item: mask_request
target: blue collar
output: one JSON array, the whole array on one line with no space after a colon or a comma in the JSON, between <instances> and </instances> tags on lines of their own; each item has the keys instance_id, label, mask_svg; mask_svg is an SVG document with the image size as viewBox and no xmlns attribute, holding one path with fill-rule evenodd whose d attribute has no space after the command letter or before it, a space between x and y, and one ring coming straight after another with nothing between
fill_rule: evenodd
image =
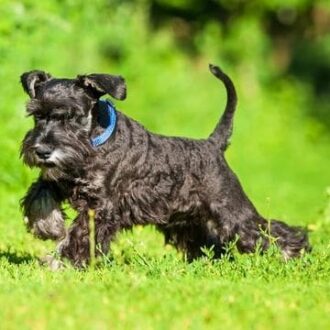
<instances>
[{"instance_id":1,"label":"blue collar","mask_svg":"<svg viewBox=\"0 0 330 330\"><path fill-rule=\"evenodd\" d=\"M110 138L114 131L116 125L117 117L115 109L115 107L110 100L99 100L98 107L99 105L98 120L97 118L99 125L105 129L100 135L99 135L94 138L91 138L91 143L93 147L97 147L103 144ZM103 109L105 106L105 112Z\"/></svg>"}]
</instances>

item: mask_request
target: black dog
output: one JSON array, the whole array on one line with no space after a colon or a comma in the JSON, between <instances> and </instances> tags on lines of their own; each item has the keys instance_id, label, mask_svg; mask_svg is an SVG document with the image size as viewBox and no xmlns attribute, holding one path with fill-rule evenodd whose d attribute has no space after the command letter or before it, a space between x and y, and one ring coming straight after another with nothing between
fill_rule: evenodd
<instances>
[{"instance_id":1,"label":"black dog","mask_svg":"<svg viewBox=\"0 0 330 330\"><path fill-rule=\"evenodd\" d=\"M289 226L278 220L267 221L257 211L244 192L236 176L229 167L223 155L232 130L232 123L237 100L234 84L218 67L210 65L211 72L224 83L227 91L227 104L222 118L208 139L200 140L163 136L150 133L143 126L114 109L112 103L98 100L102 95L109 94L120 101L126 97L126 87L123 77L103 74L80 75L75 79L56 79L42 71L33 71L22 74L21 81L24 89L31 98L27 106L27 112L34 117L35 125L24 138L21 153L26 164L41 168L40 177L30 188L21 203L28 227L38 238L60 240L58 250L62 258L68 258L75 266L82 266L89 262L90 255L89 224L88 210L94 210L95 238L98 253L107 253L111 241L119 230L138 224L154 224L165 236L165 240L184 252L189 261L202 255L201 247L213 248L215 257L220 257L229 242L236 240L239 252L254 252L258 243L262 250L267 249L272 238L287 258L299 256L304 250L309 250L307 234L303 229ZM79 213L67 232L64 226L65 215L60 205L66 200Z\"/></svg>"}]
</instances>

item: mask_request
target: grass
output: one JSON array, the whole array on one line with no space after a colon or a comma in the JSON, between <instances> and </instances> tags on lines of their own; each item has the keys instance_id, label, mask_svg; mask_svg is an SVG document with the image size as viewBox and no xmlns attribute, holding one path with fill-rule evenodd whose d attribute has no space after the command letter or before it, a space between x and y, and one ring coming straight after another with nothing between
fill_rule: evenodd
<instances>
[{"instance_id":1,"label":"grass","mask_svg":"<svg viewBox=\"0 0 330 330\"><path fill-rule=\"evenodd\" d=\"M2 307L0 313L2 326L6 329L57 329L61 327L83 329L219 329L219 325L225 329L309 329L313 327L326 330L329 326L330 298L329 271L330 273L329 246L316 248L314 253L297 260L284 263L275 250L271 251L266 256L254 255L235 255L235 261L222 260L214 263L205 258L190 264L183 262L180 256L170 247L163 248L159 235L151 228L143 228L137 227L133 234L123 233L115 244L112 258L103 260L99 268L82 272L69 269L55 273L39 266L33 255L14 252L1 253L0 299Z\"/></svg>"},{"instance_id":2,"label":"grass","mask_svg":"<svg viewBox=\"0 0 330 330\"><path fill-rule=\"evenodd\" d=\"M279 79L270 86L260 83L259 74L267 71L262 58L248 54L257 64L245 59L237 68L223 66L233 78L238 89L239 101L232 144L227 153L228 161L239 177L247 193L264 216L281 219L291 224L301 224L309 227L313 253L285 263L274 249L263 255L239 255L234 251L235 259L212 262L206 257L188 265L172 247L163 245L163 238L151 227L138 227L132 232L121 233L112 247L112 252L93 268L85 271L78 271L69 267L60 272L53 272L39 264L38 258L54 250L54 243L38 241L26 233L18 205L20 199L38 172L24 168L19 157L19 144L32 121L24 118L24 103L26 99L18 82L20 73L35 68L45 69L57 76L74 76L78 73L95 72L120 72L128 81L128 99L123 103L117 103L118 107L153 131L170 135L181 135L199 138L208 136L219 117L225 101L225 91L207 71L208 62L227 64L219 58L212 35L202 44L204 53L193 60L184 56L174 46L169 33L162 31L150 35L146 29L145 9L136 10L130 1L108 11L102 10L103 0L94 3L69 1L59 6L57 1L30 2L24 7L21 3L6 0L7 6L0 24L1 31L0 48L2 52L0 77L3 82L0 91L1 117L0 144L0 329L18 329L208 329L330 329L330 202L326 192L330 182L329 135L320 136L319 124L307 118L306 111L311 106L307 88L293 79ZM117 45L124 55L122 61L114 62L106 56L107 43ZM244 31L258 39L258 31L247 31L244 24ZM40 52L33 49L36 44L46 45Z\"/></svg>"}]
</instances>

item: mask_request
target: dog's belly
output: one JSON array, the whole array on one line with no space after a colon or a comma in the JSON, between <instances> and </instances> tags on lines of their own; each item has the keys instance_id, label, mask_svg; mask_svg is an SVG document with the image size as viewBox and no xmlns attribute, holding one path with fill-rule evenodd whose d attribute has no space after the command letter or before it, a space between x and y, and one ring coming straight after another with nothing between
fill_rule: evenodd
<instances>
[{"instance_id":1,"label":"dog's belly","mask_svg":"<svg viewBox=\"0 0 330 330\"><path fill-rule=\"evenodd\" d=\"M164 176L156 181L146 178L143 180L137 180L123 184L119 190L113 190L118 192L114 202L114 206L120 216L122 221L127 224L146 224L151 222L155 224L167 224L172 221L183 223L185 217L173 217L174 214L191 215L201 214L203 209L200 194L199 196L196 181L188 176L179 182L172 176ZM121 188L125 185L126 189Z\"/></svg>"}]
</instances>

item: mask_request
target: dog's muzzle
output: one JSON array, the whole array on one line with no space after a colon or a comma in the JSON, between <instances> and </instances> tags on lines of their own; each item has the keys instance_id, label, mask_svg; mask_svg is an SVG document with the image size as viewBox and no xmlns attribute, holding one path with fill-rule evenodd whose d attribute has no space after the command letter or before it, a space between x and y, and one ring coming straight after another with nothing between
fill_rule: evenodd
<instances>
[{"instance_id":1,"label":"dog's muzzle","mask_svg":"<svg viewBox=\"0 0 330 330\"><path fill-rule=\"evenodd\" d=\"M42 161L47 161L50 157L54 149L51 147L47 145L45 145L38 144L34 147L34 151L38 159Z\"/></svg>"}]
</instances>

